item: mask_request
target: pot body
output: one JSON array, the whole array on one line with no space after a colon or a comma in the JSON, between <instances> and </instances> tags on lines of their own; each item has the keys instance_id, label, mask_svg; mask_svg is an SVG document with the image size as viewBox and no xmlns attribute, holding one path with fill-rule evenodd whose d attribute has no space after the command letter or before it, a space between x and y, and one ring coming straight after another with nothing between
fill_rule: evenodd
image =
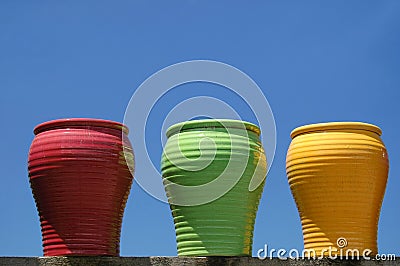
<instances>
[{"instance_id":1,"label":"pot body","mask_svg":"<svg viewBox=\"0 0 400 266\"><path fill-rule=\"evenodd\" d=\"M133 152L127 136L128 129L120 123L110 121L94 119L77 119L56 120L44 123L36 127L34 131L36 135L30 147L28 166L31 187L38 211L41 225L44 256L86 255L99 255L118 256L121 226L124 209L129 193L133 178L129 166L133 172Z\"/></svg>"},{"instance_id":2,"label":"pot body","mask_svg":"<svg viewBox=\"0 0 400 266\"><path fill-rule=\"evenodd\" d=\"M386 149L380 138L381 130L374 125L357 122L334 122L309 125L297 128L292 133L292 140L287 154L286 168L289 184L298 209L302 224L305 250L315 251L317 256L324 256L335 255L344 256L352 250L357 249L361 256L364 251L371 250L372 254L377 254L377 229L381 206L385 191L388 173L388 157Z\"/></svg>"},{"instance_id":3,"label":"pot body","mask_svg":"<svg viewBox=\"0 0 400 266\"><path fill-rule=\"evenodd\" d=\"M167 134L168 138L162 157L162 167L163 181L174 221L176 233L178 256L251 256L253 233L255 218L264 184L267 168L266 157L259 138L260 131L257 126L243 121L206 119L186 122L175 125L168 129Z\"/></svg>"}]
</instances>

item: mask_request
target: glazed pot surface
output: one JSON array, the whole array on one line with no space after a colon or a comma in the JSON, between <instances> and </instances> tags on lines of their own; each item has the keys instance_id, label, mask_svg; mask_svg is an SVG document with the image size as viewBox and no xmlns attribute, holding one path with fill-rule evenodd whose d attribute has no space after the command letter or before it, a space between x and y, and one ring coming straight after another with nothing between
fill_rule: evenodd
<instances>
[{"instance_id":1,"label":"glazed pot surface","mask_svg":"<svg viewBox=\"0 0 400 266\"><path fill-rule=\"evenodd\" d=\"M133 178L128 165L133 169L133 154L129 141L126 136L128 129L121 124L112 121L93 119L62 119L44 123L35 128L35 136L30 149L28 163L30 183L39 213L42 232L44 256L74 255L103 255L118 256L121 225L125 205Z\"/></svg>"},{"instance_id":2,"label":"glazed pot surface","mask_svg":"<svg viewBox=\"0 0 400 266\"><path fill-rule=\"evenodd\" d=\"M388 157L386 149L380 138L381 130L374 125L357 122L335 122L309 125L295 129L291 135L293 139L288 150L286 162L286 167L289 185L297 205L302 224L305 250L314 250L317 255L329 256L322 250L331 248L332 255L344 255L347 250L356 249L361 253L368 249L374 254L378 253L377 242L377 229L381 206L385 190L388 172Z\"/></svg>"},{"instance_id":3,"label":"glazed pot surface","mask_svg":"<svg viewBox=\"0 0 400 266\"><path fill-rule=\"evenodd\" d=\"M260 132L257 126L246 122L230 120L197 120L174 125L167 132L168 140L164 149L162 160L163 181L174 219L177 240L178 256L251 256L253 231L255 218L265 179L267 166L264 152L259 137Z\"/></svg>"}]
</instances>

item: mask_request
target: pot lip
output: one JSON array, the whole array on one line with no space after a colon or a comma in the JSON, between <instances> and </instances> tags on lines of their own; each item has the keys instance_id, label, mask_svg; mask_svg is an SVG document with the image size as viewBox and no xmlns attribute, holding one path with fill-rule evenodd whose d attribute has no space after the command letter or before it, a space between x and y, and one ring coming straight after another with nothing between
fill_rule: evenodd
<instances>
[{"instance_id":1,"label":"pot lip","mask_svg":"<svg viewBox=\"0 0 400 266\"><path fill-rule=\"evenodd\" d=\"M378 126L368 123L362 122L353 122L347 121L345 122L329 122L310 124L301 126L296 128L292 131L290 135L292 139L299 135L307 133L324 132L331 130L364 130L372 132L377 134L381 137L382 131Z\"/></svg>"},{"instance_id":2,"label":"pot lip","mask_svg":"<svg viewBox=\"0 0 400 266\"><path fill-rule=\"evenodd\" d=\"M69 126L93 126L102 127L121 130L126 134L128 134L129 130L126 125L122 124L122 123L109 120L102 119L88 118L63 118L61 119L57 119L44 122L38 125L34 129L34 134L36 135L42 132L53 129L62 128Z\"/></svg>"},{"instance_id":3,"label":"pot lip","mask_svg":"<svg viewBox=\"0 0 400 266\"><path fill-rule=\"evenodd\" d=\"M243 124L247 130L251 131L259 135L261 132L258 126L252 123L246 121L229 119L200 119L198 120L193 120L181 122L173 125L168 128L166 132L166 135L168 138L177 133L183 130L199 128L225 128L223 127L232 128L243 129Z\"/></svg>"}]
</instances>

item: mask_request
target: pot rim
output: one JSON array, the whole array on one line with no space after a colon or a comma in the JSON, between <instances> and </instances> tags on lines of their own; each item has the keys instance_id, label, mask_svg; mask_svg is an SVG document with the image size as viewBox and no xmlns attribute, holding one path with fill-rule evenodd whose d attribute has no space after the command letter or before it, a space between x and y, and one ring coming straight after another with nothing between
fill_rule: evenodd
<instances>
[{"instance_id":1,"label":"pot rim","mask_svg":"<svg viewBox=\"0 0 400 266\"><path fill-rule=\"evenodd\" d=\"M310 124L301 126L296 128L292 131L290 135L292 139L300 135L308 133L323 132L334 130L364 130L372 132L378 134L378 136L381 136L382 132L378 126L369 123L359 122L353 122L348 121L344 122L330 122Z\"/></svg>"},{"instance_id":2,"label":"pot rim","mask_svg":"<svg viewBox=\"0 0 400 266\"><path fill-rule=\"evenodd\" d=\"M229 119L200 119L198 120L193 120L177 123L169 127L166 132L166 135L168 138L175 134L184 130L190 129L201 128L232 128L243 129L243 124L247 130L251 131L259 135L261 132L258 126L252 123L246 121Z\"/></svg>"},{"instance_id":3,"label":"pot rim","mask_svg":"<svg viewBox=\"0 0 400 266\"><path fill-rule=\"evenodd\" d=\"M109 120L90 118L64 118L62 119L57 119L44 122L36 126L33 131L35 135L48 130L62 128L69 126L94 126L122 130L124 134L128 134L129 130L126 125L122 124L122 123Z\"/></svg>"}]
</instances>

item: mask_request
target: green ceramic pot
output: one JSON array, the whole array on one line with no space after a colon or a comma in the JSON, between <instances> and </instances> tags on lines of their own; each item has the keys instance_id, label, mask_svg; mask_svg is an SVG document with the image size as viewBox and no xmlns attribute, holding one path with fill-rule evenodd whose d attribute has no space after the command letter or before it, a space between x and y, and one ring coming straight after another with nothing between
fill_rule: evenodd
<instances>
[{"instance_id":1,"label":"green ceramic pot","mask_svg":"<svg viewBox=\"0 0 400 266\"><path fill-rule=\"evenodd\" d=\"M259 137L260 131L256 125L246 122L235 120L222 120L207 119L185 122L174 125L167 130L168 140L164 148L161 165L164 185L173 216L176 232L178 256L251 256L254 224L259 202L263 188L267 169L266 157Z\"/></svg>"}]
</instances>

